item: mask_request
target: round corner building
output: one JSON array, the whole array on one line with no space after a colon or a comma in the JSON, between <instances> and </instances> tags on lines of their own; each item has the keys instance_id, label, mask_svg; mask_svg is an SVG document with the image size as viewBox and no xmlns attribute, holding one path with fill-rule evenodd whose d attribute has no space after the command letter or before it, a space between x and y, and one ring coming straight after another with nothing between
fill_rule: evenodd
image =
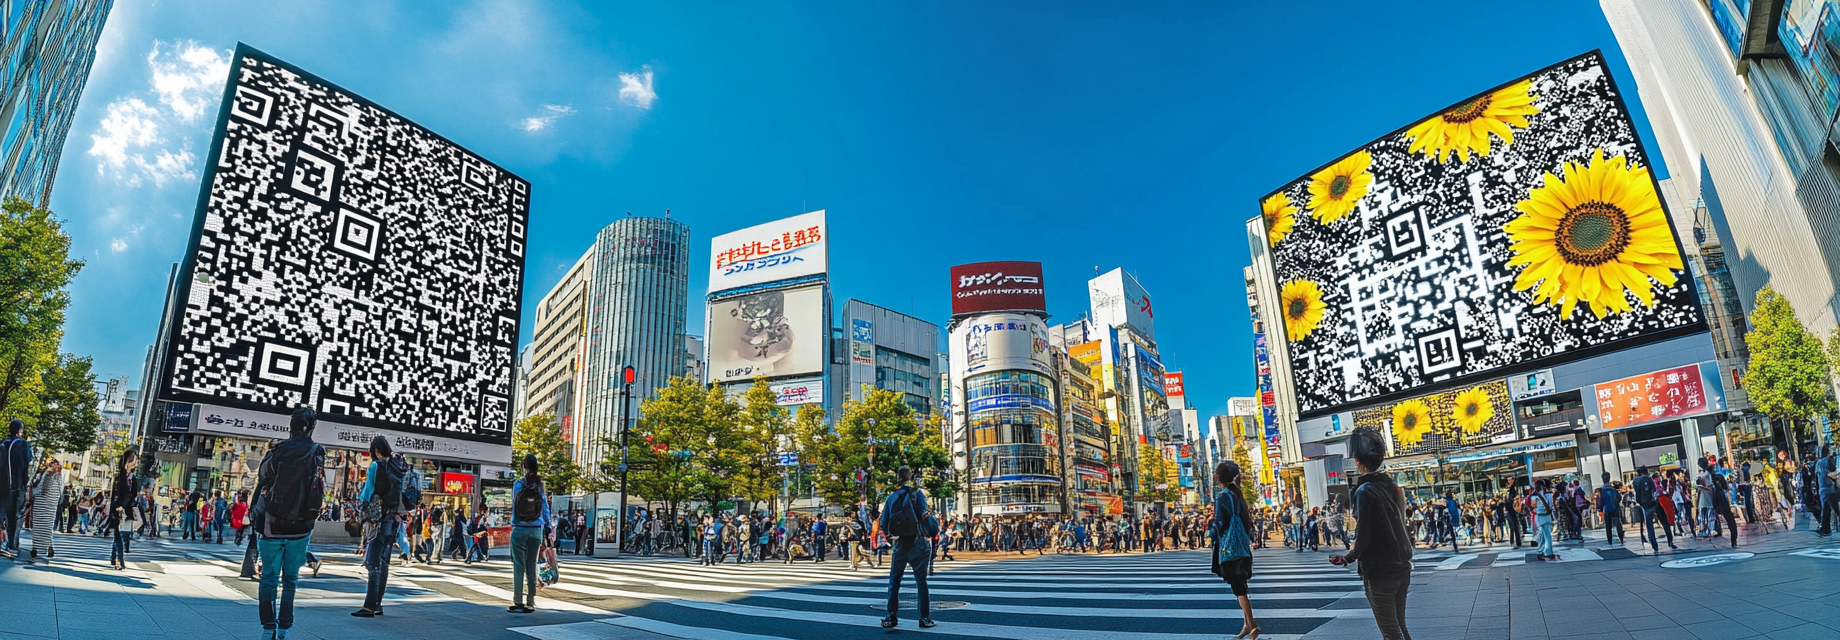
<instances>
[{"instance_id":1,"label":"round corner building","mask_svg":"<svg viewBox=\"0 0 1840 640\"><path fill-rule=\"evenodd\" d=\"M983 313L955 319L950 329L950 363L954 390L963 408L954 418L962 421L967 464L970 513L977 516L1025 516L1037 514L1059 514L1063 509L1064 488L1056 384L1045 318L1028 312Z\"/></svg>"}]
</instances>

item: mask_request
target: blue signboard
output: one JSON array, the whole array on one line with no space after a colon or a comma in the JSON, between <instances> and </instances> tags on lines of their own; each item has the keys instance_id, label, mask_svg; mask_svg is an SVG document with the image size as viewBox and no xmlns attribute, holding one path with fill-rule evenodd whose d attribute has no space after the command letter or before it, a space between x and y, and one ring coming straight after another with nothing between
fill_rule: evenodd
<instances>
[{"instance_id":1,"label":"blue signboard","mask_svg":"<svg viewBox=\"0 0 1840 640\"><path fill-rule=\"evenodd\" d=\"M1034 407L1052 411L1054 407L1049 399L1020 394L1006 394L975 399L967 402L967 411L977 411L993 409Z\"/></svg>"}]
</instances>

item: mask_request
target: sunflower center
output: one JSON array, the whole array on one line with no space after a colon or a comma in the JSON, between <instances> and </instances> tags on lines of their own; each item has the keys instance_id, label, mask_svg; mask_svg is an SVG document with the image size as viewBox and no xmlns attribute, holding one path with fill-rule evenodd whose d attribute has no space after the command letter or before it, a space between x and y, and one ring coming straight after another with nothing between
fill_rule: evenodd
<instances>
[{"instance_id":1,"label":"sunflower center","mask_svg":"<svg viewBox=\"0 0 1840 640\"><path fill-rule=\"evenodd\" d=\"M1337 175L1332 180L1329 186L1329 196L1339 199L1345 196L1351 187L1351 177L1346 175Z\"/></svg>"},{"instance_id":2,"label":"sunflower center","mask_svg":"<svg viewBox=\"0 0 1840 640\"><path fill-rule=\"evenodd\" d=\"M1459 124L1471 122L1483 116L1492 101L1492 94L1485 94L1474 99L1463 103L1441 115L1443 120L1450 123Z\"/></svg>"},{"instance_id":3,"label":"sunflower center","mask_svg":"<svg viewBox=\"0 0 1840 640\"><path fill-rule=\"evenodd\" d=\"M1603 202L1591 201L1576 206L1564 215L1555 234L1555 247L1567 263L1582 266L1595 266L1614 260L1630 243L1630 223L1624 211L1618 207Z\"/></svg>"},{"instance_id":4,"label":"sunflower center","mask_svg":"<svg viewBox=\"0 0 1840 640\"><path fill-rule=\"evenodd\" d=\"M1479 406L1473 403L1465 406L1464 412L1467 417L1474 417L1479 411Z\"/></svg>"},{"instance_id":5,"label":"sunflower center","mask_svg":"<svg viewBox=\"0 0 1840 640\"><path fill-rule=\"evenodd\" d=\"M1299 319L1303 318L1307 311L1308 305L1307 299L1297 298L1289 301L1287 307L1287 315L1294 319Z\"/></svg>"},{"instance_id":6,"label":"sunflower center","mask_svg":"<svg viewBox=\"0 0 1840 640\"><path fill-rule=\"evenodd\" d=\"M1414 429L1417 424L1417 416L1414 414L1407 414L1403 420L1404 426L1408 429Z\"/></svg>"}]
</instances>

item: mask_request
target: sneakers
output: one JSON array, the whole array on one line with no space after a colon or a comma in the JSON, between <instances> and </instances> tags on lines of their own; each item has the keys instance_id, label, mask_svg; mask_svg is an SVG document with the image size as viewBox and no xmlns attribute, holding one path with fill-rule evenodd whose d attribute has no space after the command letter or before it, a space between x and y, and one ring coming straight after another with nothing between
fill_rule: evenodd
<instances>
[{"instance_id":1,"label":"sneakers","mask_svg":"<svg viewBox=\"0 0 1840 640\"><path fill-rule=\"evenodd\" d=\"M312 577L317 578L320 572L321 565L321 561L316 560L310 563L309 562L312 572Z\"/></svg>"},{"instance_id":2,"label":"sneakers","mask_svg":"<svg viewBox=\"0 0 1840 640\"><path fill-rule=\"evenodd\" d=\"M278 636L278 629L263 628L260 636L261 640L275 640Z\"/></svg>"},{"instance_id":3,"label":"sneakers","mask_svg":"<svg viewBox=\"0 0 1840 640\"><path fill-rule=\"evenodd\" d=\"M937 625L932 619L928 618L921 618L918 623L920 628L931 628Z\"/></svg>"},{"instance_id":4,"label":"sneakers","mask_svg":"<svg viewBox=\"0 0 1840 640\"><path fill-rule=\"evenodd\" d=\"M891 615L881 620L881 626L884 628L894 628L898 624L898 620L895 616Z\"/></svg>"},{"instance_id":5,"label":"sneakers","mask_svg":"<svg viewBox=\"0 0 1840 640\"><path fill-rule=\"evenodd\" d=\"M277 629L274 638L277 640L287 640L288 636L288 629Z\"/></svg>"}]
</instances>

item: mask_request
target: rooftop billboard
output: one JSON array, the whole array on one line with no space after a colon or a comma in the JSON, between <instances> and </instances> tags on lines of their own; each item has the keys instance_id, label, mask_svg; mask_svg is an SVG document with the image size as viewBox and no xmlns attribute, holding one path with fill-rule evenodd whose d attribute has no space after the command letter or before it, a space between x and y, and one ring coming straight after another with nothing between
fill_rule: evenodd
<instances>
[{"instance_id":1,"label":"rooftop billboard","mask_svg":"<svg viewBox=\"0 0 1840 640\"><path fill-rule=\"evenodd\" d=\"M713 238L708 293L714 293L753 285L827 273L828 250L825 211L821 210L757 225Z\"/></svg>"},{"instance_id":2,"label":"rooftop billboard","mask_svg":"<svg viewBox=\"0 0 1840 640\"><path fill-rule=\"evenodd\" d=\"M955 266L950 269L952 284L952 312L954 316L977 313L1005 311L1029 311L1046 312L1045 296L1041 263L1022 261L994 261Z\"/></svg>"},{"instance_id":3,"label":"rooftop billboard","mask_svg":"<svg viewBox=\"0 0 1840 640\"><path fill-rule=\"evenodd\" d=\"M760 291L720 300L709 305L709 323L707 347L710 359L707 375L710 382L727 382L754 378L822 374L826 336L824 293L822 284L800 288Z\"/></svg>"},{"instance_id":4,"label":"rooftop billboard","mask_svg":"<svg viewBox=\"0 0 1840 640\"><path fill-rule=\"evenodd\" d=\"M1288 348L1300 416L1311 417L1492 377L1705 330L1704 320L1672 226L1622 96L1598 52L1590 52L1476 95L1375 141L1269 194L1259 201L1280 293L1270 323Z\"/></svg>"}]
</instances>

